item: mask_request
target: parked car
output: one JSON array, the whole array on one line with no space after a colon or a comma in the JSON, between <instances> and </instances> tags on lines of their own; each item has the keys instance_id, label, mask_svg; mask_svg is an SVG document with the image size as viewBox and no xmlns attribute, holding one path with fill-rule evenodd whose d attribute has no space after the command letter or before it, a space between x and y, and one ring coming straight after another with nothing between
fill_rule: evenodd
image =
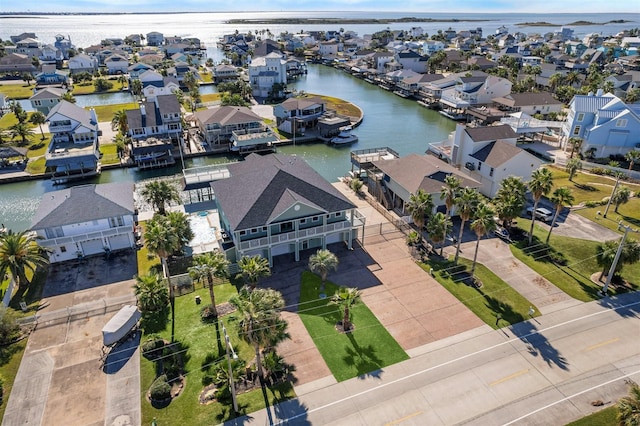
<instances>
[{"instance_id":1,"label":"parked car","mask_svg":"<svg viewBox=\"0 0 640 426\"><path fill-rule=\"evenodd\" d=\"M545 208L540 207L535 210L535 216L537 220L540 220L544 222L548 222L552 220L553 218L553 212ZM526 211L527 215L531 217L533 213L533 207L529 207Z\"/></svg>"}]
</instances>

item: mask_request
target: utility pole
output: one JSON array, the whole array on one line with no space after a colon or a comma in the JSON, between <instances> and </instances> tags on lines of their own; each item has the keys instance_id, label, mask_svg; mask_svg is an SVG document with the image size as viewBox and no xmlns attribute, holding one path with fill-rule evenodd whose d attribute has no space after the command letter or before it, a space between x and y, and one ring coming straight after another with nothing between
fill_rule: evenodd
<instances>
[{"instance_id":1,"label":"utility pole","mask_svg":"<svg viewBox=\"0 0 640 426\"><path fill-rule=\"evenodd\" d=\"M608 273L607 278L605 284L599 294L606 296L608 288L610 284L621 256L627 236L630 231L636 233L640 233L640 230L634 229L627 225L624 225L620 222L618 225L618 230L623 227L625 231L618 248L612 264Z\"/></svg>"},{"instance_id":2,"label":"utility pole","mask_svg":"<svg viewBox=\"0 0 640 426\"><path fill-rule=\"evenodd\" d=\"M230 355L229 351L231 350L234 360L238 358L230 343L226 328L222 323L222 330L224 335L225 343L226 356L228 363L229 375L230 387L233 405L234 413L234 417L236 417L238 412L238 408L236 396L234 379L233 372Z\"/></svg>"},{"instance_id":3,"label":"utility pole","mask_svg":"<svg viewBox=\"0 0 640 426\"><path fill-rule=\"evenodd\" d=\"M621 173L618 173L615 185L607 203L607 204L603 217L606 218L607 216L608 211L612 202L612 200L619 184L620 179L622 175Z\"/></svg>"}]
</instances>

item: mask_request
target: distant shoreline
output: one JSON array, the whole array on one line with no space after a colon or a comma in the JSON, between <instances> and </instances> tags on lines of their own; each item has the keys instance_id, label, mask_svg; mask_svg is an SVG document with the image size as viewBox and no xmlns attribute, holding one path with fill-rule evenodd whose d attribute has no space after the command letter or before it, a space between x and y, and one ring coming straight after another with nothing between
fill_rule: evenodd
<instances>
[{"instance_id":1,"label":"distant shoreline","mask_svg":"<svg viewBox=\"0 0 640 426\"><path fill-rule=\"evenodd\" d=\"M514 25L521 26L547 26L552 27L550 26L557 27L558 25L571 26L589 26L596 25L617 24L621 24L633 22L633 21L621 19L619 20L612 20L605 22L600 23L596 22L584 21L576 21L571 23L563 24L555 24L547 22L530 22L518 23Z\"/></svg>"},{"instance_id":2,"label":"distant shoreline","mask_svg":"<svg viewBox=\"0 0 640 426\"><path fill-rule=\"evenodd\" d=\"M403 18L391 18L387 19L365 18L360 19L358 18L277 18L255 19L233 19L225 21L225 24L269 24L290 25L335 24L378 24L399 23L444 22L442 23L453 22L485 22L489 19L462 19L456 18L442 19L405 17Z\"/></svg>"}]
</instances>

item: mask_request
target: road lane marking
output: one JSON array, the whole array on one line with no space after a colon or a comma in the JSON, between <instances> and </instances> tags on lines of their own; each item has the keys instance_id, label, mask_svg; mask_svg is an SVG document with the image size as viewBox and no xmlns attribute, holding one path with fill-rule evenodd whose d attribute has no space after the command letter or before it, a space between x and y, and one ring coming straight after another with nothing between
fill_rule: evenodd
<instances>
[{"instance_id":1,"label":"road lane marking","mask_svg":"<svg viewBox=\"0 0 640 426\"><path fill-rule=\"evenodd\" d=\"M500 347L524 340L528 338L556 328L586 319L628 308L633 306L640 305L640 301L636 301L627 304L608 308L579 317L538 330L526 334L494 345L459 357L442 363L407 375L351 395L341 399L330 402L326 404L294 415L290 417L279 420L278 425L284 424L289 421L294 420L301 417L305 417L314 412L328 408L338 404L367 394L407 380L420 375L474 356ZM529 413L526 417L534 413Z\"/></svg>"},{"instance_id":2,"label":"road lane marking","mask_svg":"<svg viewBox=\"0 0 640 426\"><path fill-rule=\"evenodd\" d=\"M529 372L529 369L524 369L498 380L491 383L490 382L490 386L494 386L505 382L512 379L520 376Z\"/></svg>"},{"instance_id":3,"label":"road lane marking","mask_svg":"<svg viewBox=\"0 0 640 426\"><path fill-rule=\"evenodd\" d=\"M616 342L620 340L620 338L613 338L615 339L611 339L586 348L586 351L590 351Z\"/></svg>"},{"instance_id":4,"label":"road lane marking","mask_svg":"<svg viewBox=\"0 0 640 426\"><path fill-rule=\"evenodd\" d=\"M423 413L423 411L419 411L401 418L385 424L385 426L391 426L399 424L407 420L417 416Z\"/></svg>"}]
</instances>

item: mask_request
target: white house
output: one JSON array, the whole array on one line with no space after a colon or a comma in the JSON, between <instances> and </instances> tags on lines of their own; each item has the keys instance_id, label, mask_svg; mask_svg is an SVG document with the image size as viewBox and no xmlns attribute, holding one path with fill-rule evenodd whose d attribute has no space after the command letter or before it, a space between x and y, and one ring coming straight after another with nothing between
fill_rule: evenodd
<instances>
[{"instance_id":1,"label":"white house","mask_svg":"<svg viewBox=\"0 0 640 426\"><path fill-rule=\"evenodd\" d=\"M135 220L135 212L133 196L134 183L107 183L76 186L61 190L46 193L42 198L32 222L31 230L35 232L40 239L38 244L51 250L49 260L53 263L76 259L80 257L103 254L107 252L131 248L135 246L134 228Z\"/></svg>"},{"instance_id":2,"label":"white house","mask_svg":"<svg viewBox=\"0 0 640 426\"><path fill-rule=\"evenodd\" d=\"M492 103L492 99L505 96L511 93L512 83L507 79L487 74L480 71L473 71L470 73L460 73L456 75L455 85L443 89L440 96L440 102L444 108L452 107L450 108L464 109L471 106L488 104Z\"/></svg>"},{"instance_id":3,"label":"white house","mask_svg":"<svg viewBox=\"0 0 640 426\"><path fill-rule=\"evenodd\" d=\"M142 91L145 98L149 101L153 101L158 96L167 95L171 95L180 88L178 80L173 77L164 77L159 73L152 70L148 70L139 75L138 78L142 84Z\"/></svg>"},{"instance_id":4,"label":"white house","mask_svg":"<svg viewBox=\"0 0 640 426\"><path fill-rule=\"evenodd\" d=\"M275 52L272 52L265 56L254 58L248 67L249 81L253 92L253 96L262 97L268 97L274 84L286 84L287 80L286 61L282 55Z\"/></svg>"},{"instance_id":5,"label":"white house","mask_svg":"<svg viewBox=\"0 0 640 426\"><path fill-rule=\"evenodd\" d=\"M71 74L75 74L83 72L88 72L93 74L98 68L98 61L96 57L87 55L82 53L72 57L68 61L68 67Z\"/></svg>"},{"instance_id":6,"label":"white house","mask_svg":"<svg viewBox=\"0 0 640 426\"><path fill-rule=\"evenodd\" d=\"M127 57L117 54L115 54L105 58L104 63L106 67L109 74L126 74L128 70L129 64Z\"/></svg>"},{"instance_id":7,"label":"white house","mask_svg":"<svg viewBox=\"0 0 640 426\"><path fill-rule=\"evenodd\" d=\"M323 41L318 44L318 52L322 58L332 59L336 57L339 51L341 51L341 44L335 40L330 40L328 41Z\"/></svg>"}]
</instances>

